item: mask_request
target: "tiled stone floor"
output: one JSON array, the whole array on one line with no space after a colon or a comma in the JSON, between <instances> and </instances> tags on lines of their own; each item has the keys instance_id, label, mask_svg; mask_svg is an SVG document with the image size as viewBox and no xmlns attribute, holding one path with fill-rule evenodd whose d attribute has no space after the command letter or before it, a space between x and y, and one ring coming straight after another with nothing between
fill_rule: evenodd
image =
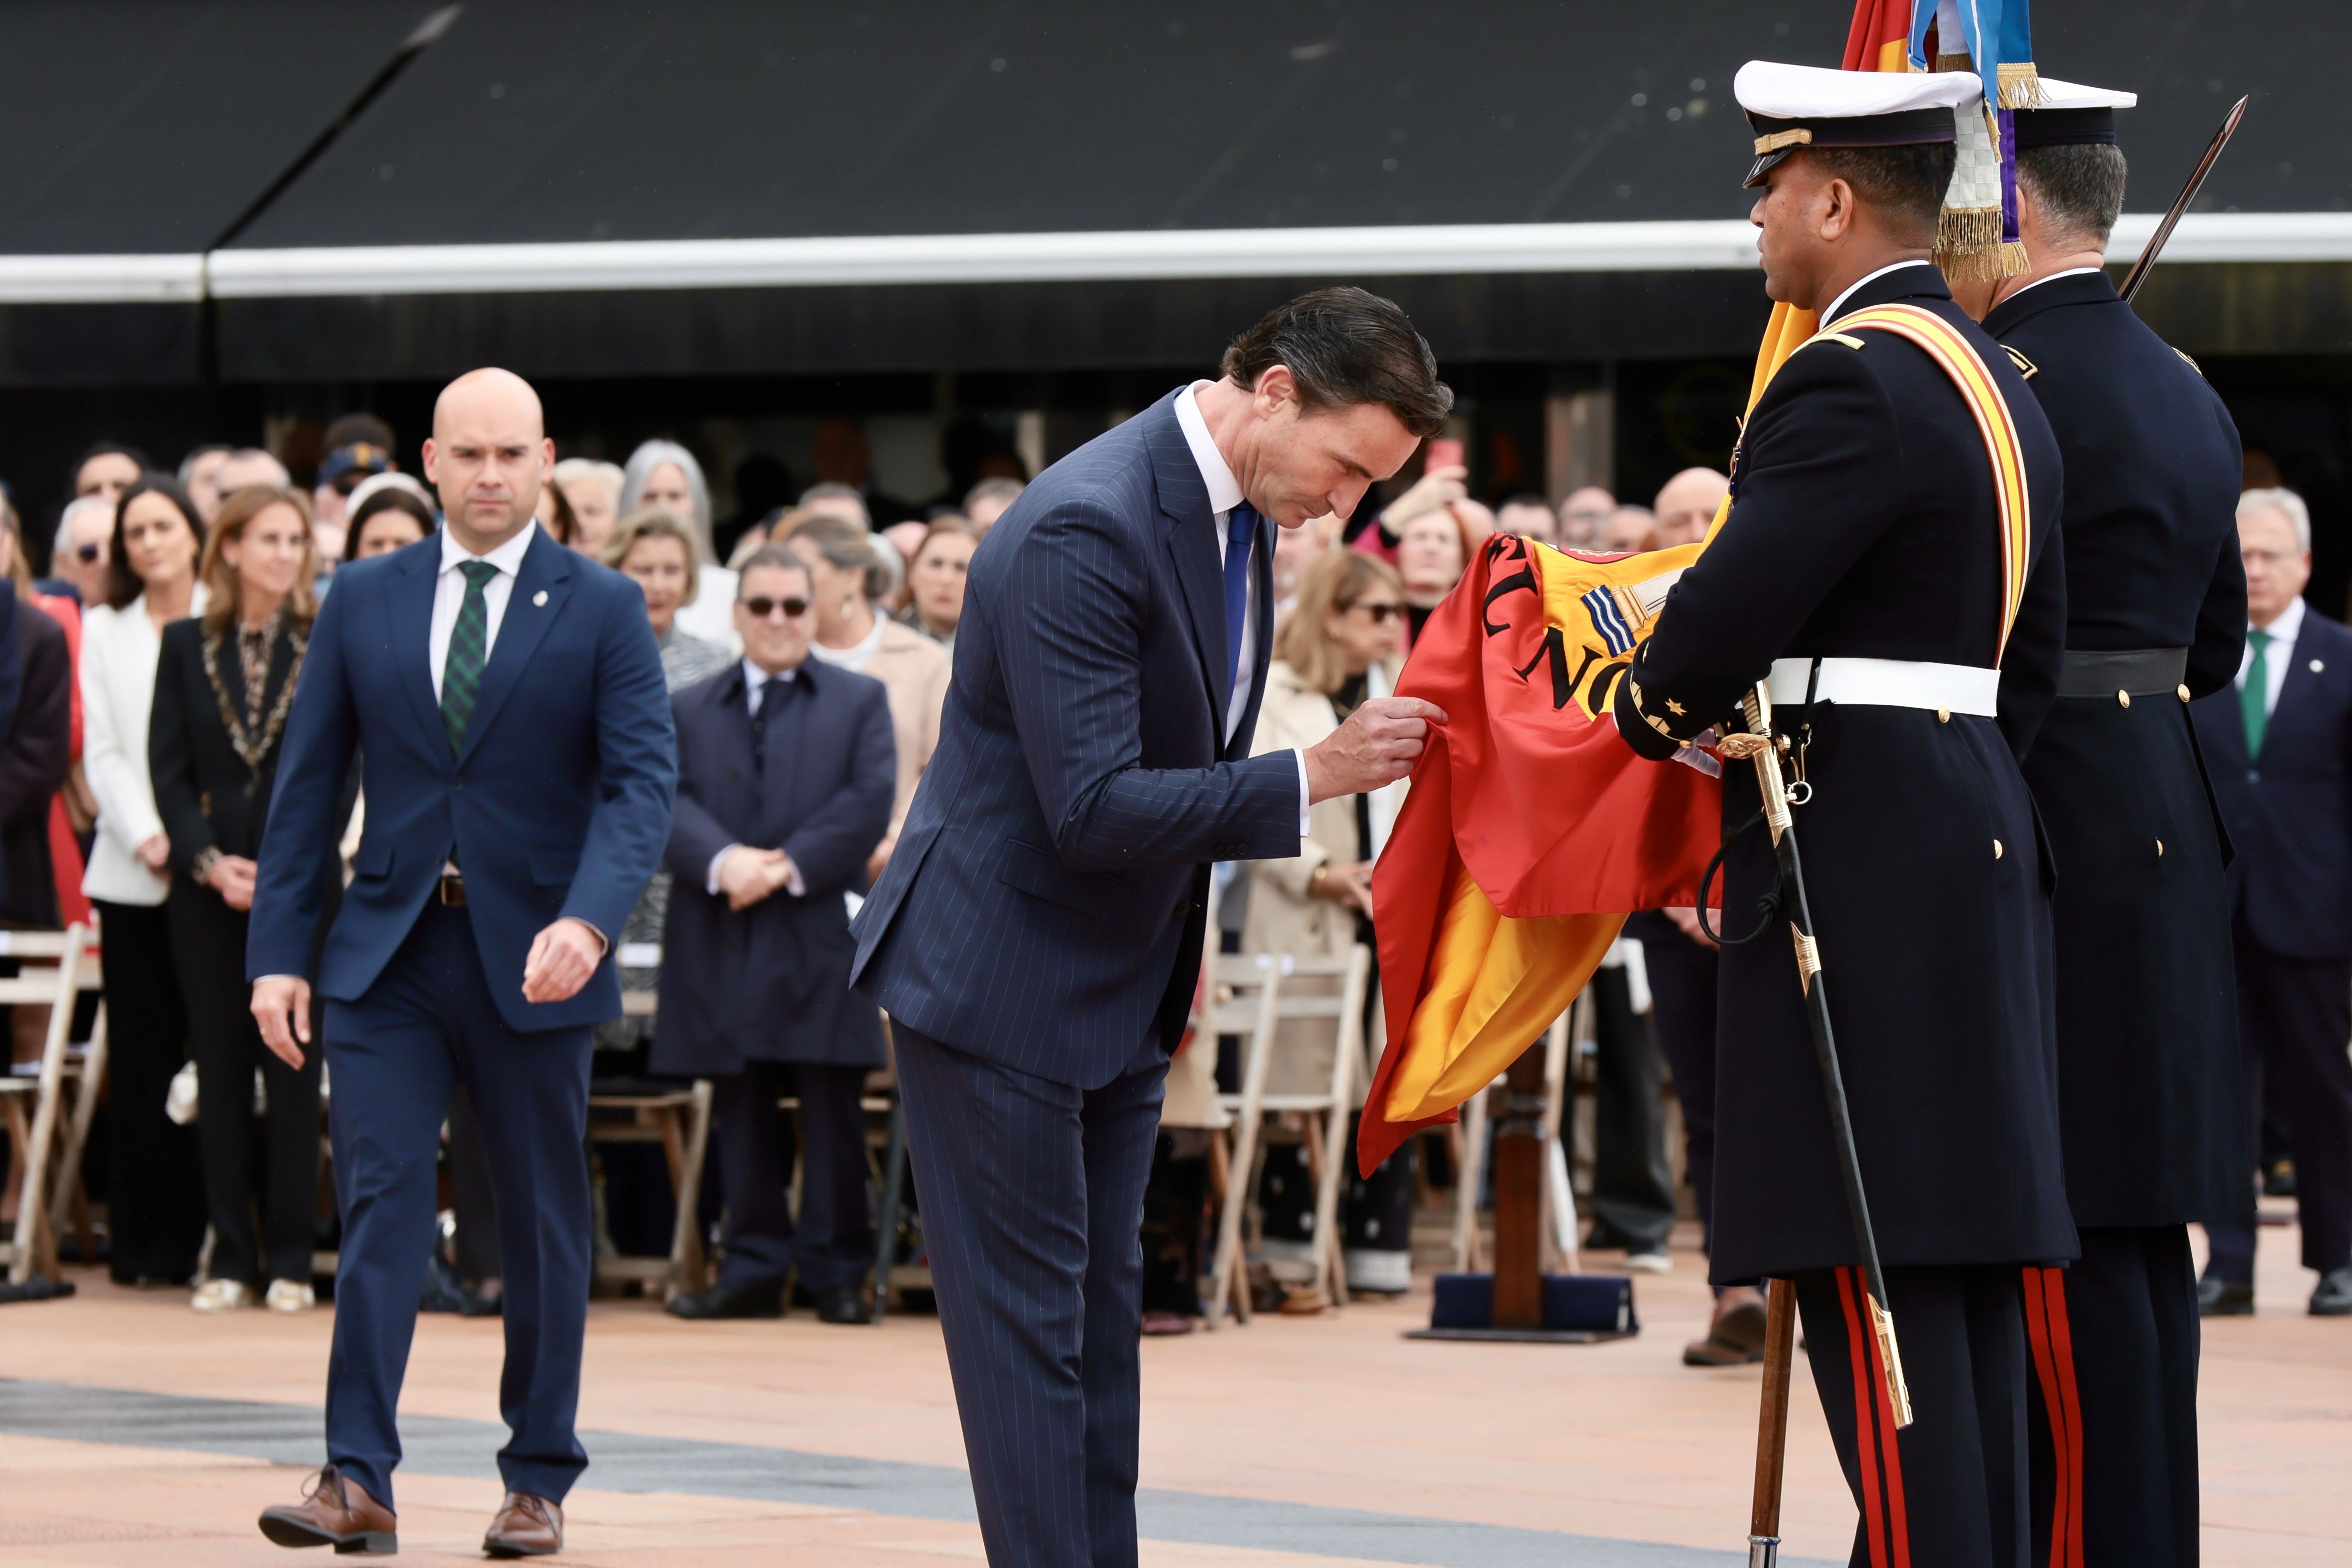
<instances>
[{"instance_id":1,"label":"tiled stone floor","mask_svg":"<svg viewBox=\"0 0 2352 1568\"><path fill-rule=\"evenodd\" d=\"M1400 1337L1426 1314L1426 1294L1145 1346L1144 1562L1157 1568L1328 1567L1366 1563L1593 1568L1712 1568L1741 1562L1757 1384L1753 1372L1684 1370L1677 1352L1705 1317L1698 1258L1679 1250L1674 1275L1640 1281L1641 1337L1596 1347L1430 1343ZM891 1565L981 1560L936 1322L899 1315L880 1330L826 1327L804 1313L781 1322L687 1326L632 1301L593 1310L582 1414L593 1466L572 1500L570 1562L585 1564L797 1563ZM12 1566L278 1562L251 1527L259 1506L293 1496L315 1448L331 1316L197 1318L179 1296L118 1291L86 1272L75 1301L0 1309L0 1554ZM2292 1228L2264 1230L2260 1315L2208 1325L2203 1399L2207 1563L2254 1568L2352 1562L2352 1322L2308 1320ZM423 1319L404 1404L411 1458L400 1480L403 1561L469 1562L495 1500L497 1324ZM1790 1461L1789 1559L1843 1560L1853 1517L1807 1383L1800 1378Z\"/></svg>"}]
</instances>

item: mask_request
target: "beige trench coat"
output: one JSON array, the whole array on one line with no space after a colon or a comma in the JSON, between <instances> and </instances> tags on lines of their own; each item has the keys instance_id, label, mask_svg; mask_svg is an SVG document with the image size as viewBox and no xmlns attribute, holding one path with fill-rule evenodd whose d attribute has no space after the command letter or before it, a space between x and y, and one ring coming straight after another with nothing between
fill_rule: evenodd
<instances>
[{"instance_id":1,"label":"beige trench coat","mask_svg":"<svg viewBox=\"0 0 2352 1568\"><path fill-rule=\"evenodd\" d=\"M1318 801L1310 810L1310 831L1298 857L1253 862L1242 951L1342 956L1357 939L1354 911L1307 892L1308 883L1319 867L1376 858L1393 825L1407 787L1401 779L1369 797L1372 844L1360 844L1354 796ZM1339 721L1329 697L1305 685L1286 663L1271 664L1252 754L1317 745L1337 729ZM1336 1042L1332 1028L1320 1020L1296 1020L1280 1025L1267 1080L1268 1092L1316 1092L1328 1088ZM1367 695L1388 695L1393 689L1393 672L1376 664L1369 674ZM1385 1040L1376 1002L1366 1049L1376 1055ZM1298 980L1293 988L1335 990L1337 984ZM1360 1066L1352 1077L1359 1101L1365 1091L1366 1070Z\"/></svg>"}]
</instances>

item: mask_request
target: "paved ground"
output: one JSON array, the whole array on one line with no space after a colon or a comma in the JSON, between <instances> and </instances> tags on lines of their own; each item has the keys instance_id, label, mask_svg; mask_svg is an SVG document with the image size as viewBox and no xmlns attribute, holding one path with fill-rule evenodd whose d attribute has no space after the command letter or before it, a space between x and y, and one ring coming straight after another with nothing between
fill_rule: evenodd
<instances>
[{"instance_id":1,"label":"paved ground","mask_svg":"<svg viewBox=\"0 0 2352 1568\"><path fill-rule=\"evenodd\" d=\"M1637 1340L1597 1347L1440 1344L1402 1339L1426 1313L1425 1296L1146 1345L1144 1561L1159 1568L1411 1563L1485 1568L1733 1568L1743 1540L1756 1384L1752 1372L1686 1372L1677 1350L1704 1317L1697 1260L1681 1252L1675 1275L1638 1285L1645 1331ZM682 1326L639 1302L593 1312L582 1418L593 1463L572 1506L572 1563L587 1564L800 1563L914 1568L925 1560L972 1563L981 1556L936 1322L901 1316L878 1331L824 1327L803 1314L780 1323ZM198 1319L179 1297L117 1291L84 1275L79 1299L0 1311L0 1556L15 1566L278 1562L251 1529L258 1506L293 1496L316 1448L330 1317ZM2307 1320L2291 1229L2264 1231L2263 1314L2210 1327L2204 1390L2207 1563L2223 1567L2352 1562L2352 1322ZM495 1500L497 1325L436 1317L422 1322L404 1412L410 1455L400 1487L404 1561L468 1562ZM1790 1559L1843 1560L1853 1515L1808 1388L1795 1401L1788 1533Z\"/></svg>"}]
</instances>

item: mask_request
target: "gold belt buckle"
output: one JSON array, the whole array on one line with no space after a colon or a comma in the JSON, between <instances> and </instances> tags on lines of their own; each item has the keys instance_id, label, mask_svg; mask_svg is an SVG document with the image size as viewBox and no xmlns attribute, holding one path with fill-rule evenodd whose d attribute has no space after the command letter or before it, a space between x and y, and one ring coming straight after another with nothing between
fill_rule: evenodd
<instances>
[{"instance_id":1,"label":"gold belt buckle","mask_svg":"<svg viewBox=\"0 0 2352 1568\"><path fill-rule=\"evenodd\" d=\"M465 907L467 903L462 875L457 873L444 873L438 879L436 894L439 904L450 907Z\"/></svg>"}]
</instances>

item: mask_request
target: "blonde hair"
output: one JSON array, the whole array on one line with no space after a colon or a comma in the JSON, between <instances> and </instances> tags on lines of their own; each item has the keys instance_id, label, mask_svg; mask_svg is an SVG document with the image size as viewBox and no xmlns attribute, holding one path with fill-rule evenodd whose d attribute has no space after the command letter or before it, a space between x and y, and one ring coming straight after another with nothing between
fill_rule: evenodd
<instances>
[{"instance_id":1,"label":"blonde hair","mask_svg":"<svg viewBox=\"0 0 2352 1568\"><path fill-rule=\"evenodd\" d=\"M1296 605L1275 633L1274 652L1308 688L1328 695L1337 691L1345 680L1338 652L1325 626L1329 612L1349 611L1375 585L1384 584L1402 595L1402 579L1394 569L1378 558L1358 549L1329 550L1315 559L1302 575Z\"/></svg>"},{"instance_id":2,"label":"blonde hair","mask_svg":"<svg viewBox=\"0 0 2352 1568\"><path fill-rule=\"evenodd\" d=\"M242 538L251 520L271 507L281 505L290 507L301 520L305 559L283 606L288 621L305 630L317 615L318 603L312 585L321 568L312 528L312 512L308 495L289 486L257 485L243 487L225 497L213 525L205 537L197 570L198 580L206 585L210 597L204 619L206 632L218 634L238 616L240 600L236 569L224 557L223 545Z\"/></svg>"},{"instance_id":3,"label":"blonde hair","mask_svg":"<svg viewBox=\"0 0 2352 1568\"><path fill-rule=\"evenodd\" d=\"M678 542L684 552L686 574L681 604L692 604L698 592L698 563L700 545L698 534L668 509L653 506L634 511L619 522L602 551L602 563L618 570L635 544L649 538L667 538Z\"/></svg>"}]
</instances>

